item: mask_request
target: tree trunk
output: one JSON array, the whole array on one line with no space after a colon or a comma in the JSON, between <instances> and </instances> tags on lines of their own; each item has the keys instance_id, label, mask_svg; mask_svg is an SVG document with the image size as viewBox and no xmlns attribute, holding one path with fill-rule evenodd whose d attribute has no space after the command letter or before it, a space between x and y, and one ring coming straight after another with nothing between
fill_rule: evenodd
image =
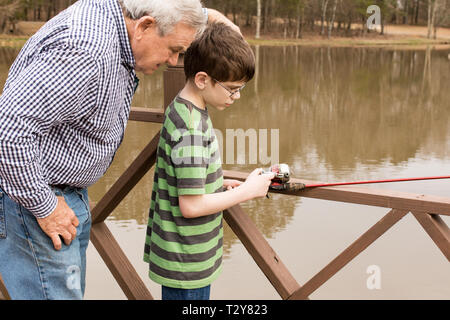
<instances>
[{"instance_id":1,"label":"tree trunk","mask_svg":"<svg viewBox=\"0 0 450 320\"><path fill-rule=\"evenodd\" d=\"M432 0L428 0L428 7L427 24L427 30L428 30L427 34L427 38L430 39L431 35L431 20L432 4Z\"/></svg>"},{"instance_id":2,"label":"tree trunk","mask_svg":"<svg viewBox=\"0 0 450 320\"><path fill-rule=\"evenodd\" d=\"M256 33L255 38L258 39L260 38L261 20L261 0L257 0L257 10L256 27Z\"/></svg>"},{"instance_id":3,"label":"tree trunk","mask_svg":"<svg viewBox=\"0 0 450 320\"><path fill-rule=\"evenodd\" d=\"M295 36L297 39L302 38L302 28L304 12L304 7L301 6L300 1L297 6L297 21L296 32L296 36Z\"/></svg>"},{"instance_id":4,"label":"tree trunk","mask_svg":"<svg viewBox=\"0 0 450 320\"><path fill-rule=\"evenodd\" d=\"M331 33L334 26L335 17L336 13L337 4L338 0L334 0L334 4L332 14L331 20L328 27L328 38L332 37L331 36Z\"/></svg>"},{"instance_id":5,"label":"tree trunk","mask_svg":"<svg viewBox=\"0 0 450 320\"><path fill-rule=\"evenodd\" d=\"M351 14L348 14L348 22L346 30L346 35L347 35L351 32L352 18Z\"/></svg>"},{"instance_id":6,"label":"tree trunk","mask_svg":"<svg viewBox=\"0 0 450 320\"><path fill-rule=\"evenodd\" d=\"M404 14L403 19L403 24L407 24L408 18L409 4L409 0L405 0Z\"/></svg>"},{"instance_id":7,"label":"tree trunk","mask_svg":"<svg viewBox=\"0 0 450 320\"><path fill-rule=\"evenodd\" d=\"M324 24L326 17L327 6L329 1L330 0L322 0L322 8L321 25L321 30L320 34L323 35L324 35L324 28L325 28Z\"/></svg>"},{"instance_id":8,"label":"tree trunk","mask_svg":"<svg viewBox=\"0 0 450 320\"><path fill-rule=\"evenodd\" d=\"M417 26L418 22L419 15L420 5L420 1L418 0L416 0L416 4L415 19L415 23Z\"/></svg>"},{"instance_id":9,"label":"tree trunk","mask_svg":"<svg viewBox=\"0 0 450 320\"><path fill-rule=\"evenodd\" d=\"M433 27L434 27L434 24L436 12L436 0L428 0L428 11L427 28L428 26L427 37L429 39L431 39Z\"/></svg>"}]
</instances>

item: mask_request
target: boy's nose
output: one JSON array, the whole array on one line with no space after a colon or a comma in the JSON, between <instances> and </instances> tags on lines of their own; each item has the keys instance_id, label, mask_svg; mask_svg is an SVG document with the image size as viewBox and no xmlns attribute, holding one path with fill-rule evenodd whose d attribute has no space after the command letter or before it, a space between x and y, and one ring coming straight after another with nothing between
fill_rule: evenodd
<instances>
[{"instance_id":1,"label":"boy's nose","mask_svg":"<svg viewBox=\"0 0 450 320\"><path fill-rule=\"evenodd\" d=\"M233 94L232 98L233 100L237 100L240 99L241 95L240 96L240 91L237 91L237 92Z\"/></svg>"}]
</instances>

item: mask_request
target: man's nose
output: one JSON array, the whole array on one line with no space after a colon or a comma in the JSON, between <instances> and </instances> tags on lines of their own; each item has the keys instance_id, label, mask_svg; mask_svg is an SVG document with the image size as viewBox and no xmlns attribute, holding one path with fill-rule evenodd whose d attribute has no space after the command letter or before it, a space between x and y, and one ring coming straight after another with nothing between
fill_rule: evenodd
<instances>
[{"instance_id":1,"label":"man's nose","mask_svg":"<svg viewBox=\"0 0 450 320\"><path fill-rule=\"evenodd\" d=\"M167 63L172 66L176 66L178 62L179 54L179 53L171 55L171 56L168 58Z\"/></svg>"}]
</instances>

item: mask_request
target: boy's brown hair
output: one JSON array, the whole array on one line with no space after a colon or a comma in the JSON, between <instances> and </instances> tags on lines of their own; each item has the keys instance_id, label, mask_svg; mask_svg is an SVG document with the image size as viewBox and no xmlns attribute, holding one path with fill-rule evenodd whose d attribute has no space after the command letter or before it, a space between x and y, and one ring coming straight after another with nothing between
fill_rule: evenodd
<instances>
[{"instance_id":1,"label":"boy's brown hair","mask_svg":"<svg viewBox=\"0 0 450 320\"><path fill-rule=\"evenodd\" d=\"M186 79L193 79L197 73L201 71L205 72L211 77L218 81L224 82L229 81L242 81L247 82L253 78L255 71L255 57L249 45L239 33L222 23L213 23L208 26L200 37L193 41L187 50L184 57L184 68Z\"/></svg>"}]
</instances>

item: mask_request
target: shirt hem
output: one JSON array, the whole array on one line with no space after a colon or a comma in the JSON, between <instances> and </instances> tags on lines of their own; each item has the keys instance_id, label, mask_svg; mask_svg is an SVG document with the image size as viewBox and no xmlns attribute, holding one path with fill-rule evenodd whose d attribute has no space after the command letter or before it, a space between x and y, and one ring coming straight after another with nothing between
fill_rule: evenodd
<instances>
[{"instance_id":1,"label":"shirt hem","mask_svg":"<svg viewBox=\"0 0 450 320\"><path fill-rule=\"evenodd\" d=\"M214 272L212 275L207 278L199 280L178 280L168 279L160 276L156 274L149 270L148 274L150 279L159 284L168 287L180 289L196 289L204 287L209 285L218 278L221 273L222 269L222 263Z\"/></svg>"}]
</instances>

